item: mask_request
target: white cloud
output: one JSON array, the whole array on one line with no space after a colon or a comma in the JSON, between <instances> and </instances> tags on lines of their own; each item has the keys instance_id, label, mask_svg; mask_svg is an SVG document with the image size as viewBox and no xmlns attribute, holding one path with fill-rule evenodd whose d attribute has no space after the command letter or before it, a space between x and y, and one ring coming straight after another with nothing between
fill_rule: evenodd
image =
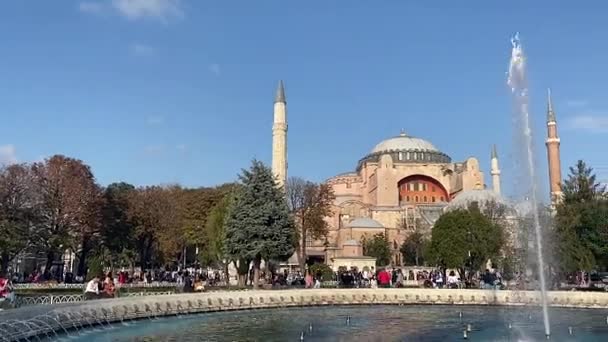
<instances>
[{"instance_id":1,"label":"white cloud","mask_svg":"<svg viewBox=\"0 0 608 342\"><path fill-rule=\"evenodd\" d=\"M598 115L594 115L587 114L583 115L579 115L569 119L567 122L567 127L572 129L585 131L597 133L608 133L608 114Z\"/></svg>"},{"instance_id":2,"label":"white cloud","mask_svg":"<svg viewBox=\"0 0 608 342\"><path fill-rule=\"evenodd\" d=\"M102 4L98 2L88 1L84 1L79 3L79 10L84 13L97 14L102 12L103 10L103 6Z\"/></svg>"},{"instance_id":3,"label":"white cloud","mask_svg":"<svg viewBox=\"0 0 608 342\"><path fill-rule=\"evenodd\" d=\"M208 66L208 70L217 76L219 76L221 72L220 66L221 65L213 63L215 64L211 64Z\"/></svg>"},{"instance_id":4,"label":"white cloud","mask_svg":"<svg viewBox=\"0 0 608 342\"><path fill-rule=\"evenodd\" d=\"M146 155L153 156L158 156L164 154L165 150L165 146L163 145L156 144L154 145L149 145L144 148L144 152Z\"/></svg>"},{"instance_id":5,"label":"white cloud","mask_svg":"<svg viewBox=\"0 0 608 342\"><path fill-rule=\"evenodd\" d=\"M112 3L113 7L122 15L131 20L136 20L146 18L156 19L165 22L172 18L179 18L183 17L183 12L181 8L181 0L113 0Z\"/></svg>"},{"instance_id":6,"label":"white cloud","mask_svg":"<svg viewBox=\"0 0 608 342\"><path fill-rule=\"evenodd\" d=\"M0 165L7 165L14 164L18 162L16 155L16 150L14 146L15 145L9 144L7 145L0 145Z\"/></svg>"},{"instance_id":7,"label":"white cloud","mask_svg":"<svg viewBox=\"0 0 608 342\"><path fill-rule=\"evenodd\" d=\"M154 48L148 45L140 43L133 43L135 44L131 44L130 49L131 53L138 56L149 56L153 54L154 54L155 50Z\"/></svg>"},{"instance_id":8,"label":"white cloud","mask_svg":"<svg viewBox=\"0 0 608 342\"><path fill-rule=\"evenodd\" d=\"M146 123L149 125L160 125L164 123L164 117L160 116L151 116L146 119Z\"/></svg>"},{"instance_id":9,"label":"white cloud","mask_svg":"<svg viewBox=\"0 0 608 342\"><path fill-rule=\"evenodd\" d=\"M565 103L570 107L584 107L588 105L589 103L589 101L585 100L569 100Z\"/></svg>"}]
</instances>

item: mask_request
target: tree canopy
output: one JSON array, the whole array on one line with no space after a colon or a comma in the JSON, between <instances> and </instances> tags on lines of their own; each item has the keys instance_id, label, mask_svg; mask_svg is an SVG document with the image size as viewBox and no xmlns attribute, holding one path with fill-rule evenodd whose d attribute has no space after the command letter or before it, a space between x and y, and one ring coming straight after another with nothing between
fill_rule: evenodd
<instances>
[{"instance_id":1,"label":"tree canopy","mask_svg":"<svg viewBox=\"0 0 608 342\"><path fill-rule=\"evenodd\" d=\"M424 256L428 247L429 243L428 239L422 232L418 231L414 231L406 238L400 248L404 263L406 264L419 266L425 263L425 259Z\"/></svg>"},{"instance_id":2,"label":"tree canopy","mask_svg":"<svg viewBox=\"0 0 608 342\"><path fill-rule=\"evenodd\" d=\"M325 218L331 215L332 205L335 198L331 187L327 184L318 184L296 177L292 177L288 179L286 187L288 203L296 224L298 234L297 239L297 252L301 270L305 269L305 265L307 257L307 240L317 240L326 237L329 229L329 225Z\"/></svg>"},{"instance_id":3,"label":"tree canopy","mask_svg":"<svg viewBox=\"0 0 608 342\"><path fill-rule=\"evenodd\" d=\"M489 218L482 214L476 205L466 209L461 209L447 212L440 216L433 227L429 251L429 262L439 265L445 268L458 268L464 277L464 271L467 266L474 271L480 270L483 264L490 258L496 259L499 255L503 240L503 228L498 224L492 222Z\"/></svg>"},{"instance_id":4,"label":"tree canopy","mask_svg":"<svg viewBox=\"0 0 608 342\"><path fill-rule=\"evenodd\" d=\"M361 242L363 247L363 253L365 256L376 257L376 266L385 266L391 264L391 253L390 244L385 234L381 233L374 235L370 237L364 235Z\"/></svg>"},{"instance_id":5,"label":"tree canopy","mask_svg":"<svg viewBox=\"0 0 608 342\"><path fill-rule=\"evenodd\" d=\"M563 272L573 272L583 270L591 270L595 268L605 269L608 264L608 199L606 195L605 187L598 183L592 168L589 167L580 159L575 166L570 168L570 172L563 186L563 201L556 207L555 226L553 248L555 252L552 256L555 260L559 270Z\"/></svg>"},{"instance_id":6,"label":"tree canopy","mask_svg":"<svg viewBox=\"0 0 608 342\"><path fill-rule=\"evenodd\" d=\"M296 241L295 225L291 216L284 193L277 185L270 169L261 162L254 160L250 169L243 170L239 177L241 185L236 193L226 221L226 241L225 246L227 254L233 260L254 261L254 286L257 287L259 275L260 260L285 260L293 254Z\"/></svg>"}]
</instances>

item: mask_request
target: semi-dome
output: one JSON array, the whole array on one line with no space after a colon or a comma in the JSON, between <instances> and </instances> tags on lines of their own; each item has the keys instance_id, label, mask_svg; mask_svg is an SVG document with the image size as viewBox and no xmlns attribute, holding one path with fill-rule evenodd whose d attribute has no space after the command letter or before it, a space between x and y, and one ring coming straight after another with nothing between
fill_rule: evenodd
<instances>
[{"instance_id":1,"label":"semi-dome","mask_svg":"<svg viewBox=\"0 0 608 342\"><path fill-rule=\"evenodd\" d=\"M401 133L399 136L393 137L385 140L376 145L372 150L371 153L385 152L392 151L420 151L439 152L439 150L430 142L426 140Z\"/></svg>"},{"instance_id":2,"label":"semi-dome","mask_svg":"<svg viewBox=\"0 0 608 342\"><path fill-rule=\"evenodd\" d=\"M480 207L482 207L492 202L501 205L505 205L508 209L512 208L511 203L504 198L499 194L491 190L485 189L475 189L471 190L465 191L456 196L445 208L446 211L460 209L467 209L472 203L477 202Z\"/></svg>"},{"instance_id":3,"label":"semi-dome","mask_svg":"<svg viewBox=\"0 0 608 342\"><path fill-rule=\"evenodd\" d=\"M370 218L366 218L364 217L362 218L357 218L353 220L347 224L347 227L362 228L384 228L382 224L375 220Z\"/></svg>"}]
</instances>

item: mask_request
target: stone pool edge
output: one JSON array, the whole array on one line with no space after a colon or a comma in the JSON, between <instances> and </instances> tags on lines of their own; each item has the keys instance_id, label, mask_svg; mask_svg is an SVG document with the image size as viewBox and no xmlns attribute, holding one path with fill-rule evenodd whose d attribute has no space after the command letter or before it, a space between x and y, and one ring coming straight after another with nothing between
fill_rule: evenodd
<instances>
[{"instance_id":1,"label":"stone pool edge","mask_svg":"<svg viewBox=\"0 0 608 342\"><path fill-rule=\"evenodd\" d=\"M0 330L11 331L10 335L0 340L15 341L37 336L48 335L72 329L86 329L94 326L132 320L209 312L275 308L338 305L455 305L539 306L541 302L540 293L535 291L511 291L448 289L312 289L236 291L165 295L95 300L64 304L27 307L0 312ZM599 309L608 309L608 292L550 291L548 295L548 304L553 307Z\"/></svg>"}]
</instances>

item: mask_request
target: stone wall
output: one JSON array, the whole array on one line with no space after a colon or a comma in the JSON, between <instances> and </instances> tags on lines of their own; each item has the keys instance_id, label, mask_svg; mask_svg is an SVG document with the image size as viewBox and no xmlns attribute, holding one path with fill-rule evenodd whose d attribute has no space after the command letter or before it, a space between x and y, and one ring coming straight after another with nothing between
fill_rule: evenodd
<instances>
[{"instance_id":1,"label":"stone wall","mask_svg":"<svg viewBox=\"0 0 608 342\"><path fill-rule=\"evenodd\" d=\"M195 313L270 308L334 305L370 305L374 304L395 305L429 304L442 305L487 305L536 306L540 305L540 296L539 292L477 290L397 289L303 289L299 290L283 290L235 291L155 296L98 300L56 305L37 306L0 312L0 336L9 341L14 341L34 336L51 335L73 329L87 329L97 325L108 325L113 322L119 322L137 319L190 314ZM588 292L567 292L562 291L548 293L548 303L554 307L593 308L608 309L608 293Z\"/></svg>"}]
</instances>

